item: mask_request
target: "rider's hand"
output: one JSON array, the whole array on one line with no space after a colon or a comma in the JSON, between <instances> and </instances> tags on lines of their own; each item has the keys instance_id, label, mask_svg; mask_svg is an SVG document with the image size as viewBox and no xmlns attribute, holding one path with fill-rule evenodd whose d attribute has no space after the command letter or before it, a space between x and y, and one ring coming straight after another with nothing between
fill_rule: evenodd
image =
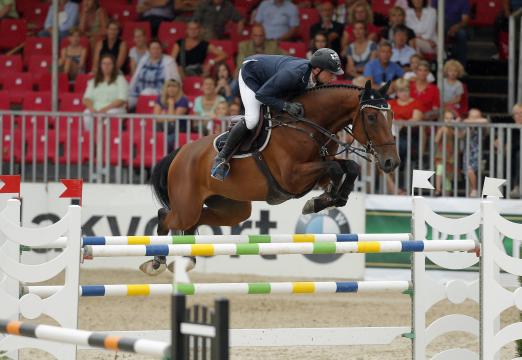
<instances>
[{"instance_id":1,"label":"rider's hand","mask_svg":"<svg viewBox=\"0 0 522 360\"><path fill-rule=\"evenodd\" d=\"M283 110L293 117L300 118L304 117L304 108L302 104L298 102L292 102L294 103L289 102L285 102L284 107L283 105Z\"/></svg>"}]
</instances>

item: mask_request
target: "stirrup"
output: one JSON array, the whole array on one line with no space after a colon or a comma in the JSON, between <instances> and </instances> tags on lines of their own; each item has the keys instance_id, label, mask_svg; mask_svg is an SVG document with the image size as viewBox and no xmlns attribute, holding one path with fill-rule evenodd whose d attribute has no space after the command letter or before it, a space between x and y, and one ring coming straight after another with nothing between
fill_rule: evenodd
<instances>
[{"instance_id":1,"label":"stirrup","mask_svg":"<svg viewBox=\"0 0 522 360\"><path fill-rule=\"evenodd\" d=\"M215 179L220 181L224 181L225 178L228 174L230 170L230 164L224 159L220 158L216 158L216 162L212 168L211 173L211 177Z\"/></svg>"}]
</instances>

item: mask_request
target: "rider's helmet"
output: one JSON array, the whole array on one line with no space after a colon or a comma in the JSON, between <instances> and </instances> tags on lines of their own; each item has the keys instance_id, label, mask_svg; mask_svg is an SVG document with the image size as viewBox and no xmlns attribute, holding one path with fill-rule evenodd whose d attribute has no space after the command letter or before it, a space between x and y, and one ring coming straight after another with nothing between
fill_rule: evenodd
<instances>
[{"instance_id":1,"label":"rider's helmet","mask_svg":"<svg viewBox=\"0 0 522 360\"><path fill-rule=\"evenodd\" d=\"M344 73L341 66L341 62L339 57L337 53L333 50L329 48L321 48L314 52L310 60L312 67L316 67L321 69L332 73L336 75L343 75Z\"/></svg>"}]
</instances>

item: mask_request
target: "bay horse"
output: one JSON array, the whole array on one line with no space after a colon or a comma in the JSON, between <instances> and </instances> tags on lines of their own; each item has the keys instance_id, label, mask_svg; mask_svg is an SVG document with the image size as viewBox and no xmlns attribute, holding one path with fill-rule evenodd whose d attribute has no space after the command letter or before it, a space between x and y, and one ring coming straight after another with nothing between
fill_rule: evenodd
<instances>
[{"instance_id":1,"label":"bay horse","mask_svg":"<svg viewBox=\"0 0 522 360\"><path fill-rule=\"evenodd\" d=\"M230 172L223 182L211 178L210 171L216 152L213 146L215 135L207 136L184 146L160 160L153 170L151 181L155 193L164 208L158 211L158 235L166 235L170 230L193 234L199 225L220 226L234 226L251 217L251 201L266 201L270 204L279 204L292 198L303 196L317 185L327 186L323 194L307 201L302 213L314 213L331 206L344 207L361 170L355 161L336 158L339 145L349 149L349 145L339 140L335 134L351 125L351 134L358 142L366 147L366 152L375 156L379 167L386 173L393 171L400 163L394 136L391 130L393 115L385 98L389 83L378 90L373 90L369 80L363 88L351 85L323 85L308 90L293 99L304 105L305 119L296 119L285 113L278 113L273 117L271 137L268 146L258 155L266 165L264 172L253 157L232 159ZM157 269L160 259L148 261Z\"/></svg>"}]
</instances>

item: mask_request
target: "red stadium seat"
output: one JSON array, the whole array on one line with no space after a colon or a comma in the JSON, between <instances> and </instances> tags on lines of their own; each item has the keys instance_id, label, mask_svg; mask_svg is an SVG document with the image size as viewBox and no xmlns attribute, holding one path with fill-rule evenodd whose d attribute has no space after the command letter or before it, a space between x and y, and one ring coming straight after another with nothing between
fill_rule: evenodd
<instances>
[{"instance_id":1,"label":"red stadium seat","mask_svg":"<svg viewBox=\"0 0 522 360\"><path fill-rule=\"evenodd\" d=\"M156 102L157 96L150 96L140 95L137 102L136 107L136 114L151 114L153 113Z\"/></svg>"},{"instance_id":2,"label":"red stadium seat","mask_svg":"<svg viewBox=\"0 0 522 360\"><path fill-rule=\"evenodd\" d=\"M38 91L43 92L52 91L52 75L50 71L37 74L39 73L33 73L33 84L37 89ZM61 72L58 76L58 88L60 93L69 93L69 81L67 75Z\"/></svg>"},{"instance_id":3,"label":"red stadium seat","mask_svg":"<svg viewBox=\"0 0 522 360\"><path fill-rule=\"evenodd\" d=\"M110 137L109 161L111 166L116 166L120 164L123 166L127 166L129 163L130 145L135 146L130 141L130 136L129 132L123 132L120 136L116 135ZM135 156L135 153L132 154Z\"/></svg>"},{"instance_id":4,"label":"red stadium seat","mask_svg":"<svg viewBox=\"0 0 522 360\"><path fill-rule=\"evenodd\" d=\"M0 22L0 48L5 49L9 49L14 48L24 43L26 39L27 33L27 25L26 20L22 19L2 19Z\"/></svg>"},{"instance_id":5,"label":"red stadium seat","mask_svg":"<svg viewBox=\"0 0 522 360\"><path fill-rule=\"evenodd\" d=\"M257 6L261 1L262 0L235 0L234 3L235 7L239 7L246 8L248 12L249 12Z\"/></svg>"},{"instance_id":6,"label":"red stadium seat","mask_svg":"<svg viewBox=\"0 0 522 360\"><path fill-rule=\"evenodd\" d=\"M3 86L3 91L32 91L32 81L30 73L20 73L9 72L2 74L0 81Z\"/></svg>"},{"instance_id":7,"label":"red stadium seat","mask_svg":"<svg viewBox=\"0 0 522 360\"><path fill-rule=\"evenodd\" d=\"M136 151L134 155L133 165L136 167L142 167L142 161L145 168L150 168L156 164L161 158L165 156L166 152L164 146L164 134L161 132L155 132L154 137L152 133L145 137L145 142L142 144L141 139L134 137L134 147ZM142 154L142 145L143 145L143 157Z\"/></svg>"},{"instance_id":8,"label":"red stadium seat","mask_svg":"<svg viewBox=\"0 0 522 360\"><path fill-rule=\"evenodd\" d=\"M395 5L395 0L372 0L371 6L374 13L378 13L383 15L383 16L387 17L390 9Z\"/></svg>"},{"instance_id":9,"label":"red stadium seat","mask_svg":"<svg viewBox=\"0 0 522 360\"><path fill-rule=\"evenodd\" d=\"M186 27L187 27L186 23L177 21L163 21L160 25L158 32L158 37L164 46L165 48L169 48L176 42L181 39L185 36Z\"/></svg>"},{"instance_id":10,"label":"red stadium seat","mask_svg":"<svg viewBox=\"0 0 522 360\"><path fill-rule=\"evenodd\" d=\"M183 79L183 89L184 93L188 96L197 96L202 95L202 91L203 77L195 76L188 76Z\"/></svg>"},{"instance_id":11,"label":"red stadium seat","mask_svg":"<svg viewBox=\"0 0 522 360\"><path fill-rule=\"evenodd\" d=\"M250 40L251 31L251 27L246 26L241 32L242 33L238 33L236 24L232 22L228 22L226 28L227 26L227 32L230 36L231 40L236 44L239 44L239 42L247 40Z\"/></svg>"},{"instance_id":12,"label":"red stadium seat","mask_svg":"<svg viewBox=\"0 0 522 360\"><path fill-rule=\"evenodd\" d=\"M145 33L147 38L150 39L151 37L151 28L149 22L138 22L128 21L123 24L123 28L122 39L127 42L128 48L134 47L134 30L138 28L143 29Z\"/></svg>"},{"instance_id":13,"label":"red stadium seat","mask_svg":"<svg viewBox=\"0 0 522 360\"><path fill-rule=\"evenodd\" d=\"M136 5L131 5L123 3L112 2L105 4L104 9L106 10L109 17L121 23L132 21L137 21L138 17L136 9Z\"/></svg>"},{"instance_id":14,"label":"red stadium seat","mask_svg":"<svg viewBox=\"0 0 522 360\"><path fill-rule=\"evenodd\" d=\"M48 55L34 55L29 58L27 62L28 64L28 68L29 72L33 75L41 75L45 73L50 73L52 64L52 56Z\"/></svg>"},{"instance_id":15,"label":"red stadium seat","mask_svg":"<svg viewBox=\"0 0 522 360\"><path fill-rule=\"evenodd\" d=\"M301 36L307 44L309 40L309 30L312 25L320 21L320 17L319 13L316 9L304 8L299 8L300 21L299 30Z\"/></svg>"},{"instance_id":16,"label":"red stadium seat","mask_svg":"<svg viewBox=\"0 0 522 360\"><path fill-rule=\"evenodd\" d=\"M502 0L482 0L475 3L475 17L471 20L471 24L477 26L492 26L495 22L495 20L499 13L502 9Z\"/></svg>"},{"instance_id":17,"label":"red stadium seat","mask_svg":"<svg viewBox=\"0 0 522 360\"><path fill-rule=\"evenodd\" d=\"M22 145L26 145L22 140L21 133L19 129L10 128L8 131L3 131L0 140L2 152L2 162L8 163L12 161L15 163L20 163L22 155Z\"/></svg>"},{"instance_id":18,"label":"red stadium seat","mask_svg":"<svg viewBox=\"0 0 522 360\"><path fill-rule=\"evenodd\" d=\"M38 130L35 138L30 134L26 136L27 148L25 155L25 161L29 164L33 163L40 164L46 162L55 163L58 154L56 154L56 135L54 131L48 129L46 133L44 130Z\"/></svg>"},{"instance_id":19,"label":"red stadium seat","mask_svg":"<svg viewBox=\"0 0 522 360\"><path fill-rule=\"evenodd\" d=\"M73 165L86 163L89 158L89 146L90 134L87 132L82 132L80 136L74 135L67 137L67 132L60 132L59 140L60 142L60 147L63 147L63 149L68 149L68 151L64 151L60 156L59 161L60 164L69 164Z\"/></svg>"},{"instance_id":20,"label":"red stadium seat","mask_svg":"<svg viewBox=\"0 0 522 360\"><path fill-rule=\"evenodd\" d=\"M9 93L6 91L0 91L0 110L10 110L10 100Z\"/></svg>"},{"instance_id":21,"label":"red stadium seat","mask_svg":"<svg viewBox=\"0 0 522 360\"><path fill-rule=\"evenodd\" d=\"M26 3L27 9L23 9L23 18L27 21L28 27L35 30L39 30L43 28L49 7L49 4L35 1L29 1L23 0L25 1L18 1L17 4Z\"/></svg>"},{"instance_id":22,"label":"red stadium seat","mask_svg":"<svg viewBox=\"0 0 522 360\"><path fill-rule=\"evenodd\" d=\"M52 42L50 38L30 37L25 41L24 52L24 60L26 65L28 65L30 58L34 56L40 55L51 56L52 54Z\"/></svg>"},{"instance_id":23,"label":"red stadium seat","mask_svg":"<svg viewBox=\"0 0 522 360\"><path fill-rule=\"evenodd\" d=\"M62 93L61 91L60 96L59 109L61 112L74 113L80 113L84 111L85 107L83 104L83 94L71 93ZM68 131L73 135L71 136L77 136L79 128L82 128L81 120L80 116L63 116L58 119L57 124L57 128L59 128L60 137Z\"/></svg>"},{"instance_id":24,"label":"red stadium seat","mask_svg":"<svg viewBox=\"0 0 522 360\"><path fill-rule=\"evenodd\" d=\"M231 40L221 40L213 39L209 41L209 44L226 53L229 57L233 57L237 52L237 45Z\"/></svg>"},{"instance_id":25,"label":"red stadium seat","mask_svg":"<svg viewBox=\"0 0 522 360\"><path fill-rule=\"evenodd\" d=\"M0 72L4 73L7 72L21 72L23 71L23 67L22 58L20 55L0 55Z\"/></svg>"},{"instance_id":26,"label":"red stadium seat","mask_svg":"<svg viewBox=\"0 0 522 360\"><path fill-rule=\"evenodd\" d=\"M86 90L88 81L94 77L92 74L79 74L75 80L74 87L74 92L83 94Z\"/></svg>"},{"instance_id":27,"label":"red stadium seat","mask_svg":"<svg viewBox=\"0 0 522 360\"><path fill-rule=\"evenodd\" d=\"M306 56L307 48L303 42L288 42L282 41L279 43L279 47L284 50L287 51L288 55L303 58L307 57Z\"/></svg>"}]
</instances>

